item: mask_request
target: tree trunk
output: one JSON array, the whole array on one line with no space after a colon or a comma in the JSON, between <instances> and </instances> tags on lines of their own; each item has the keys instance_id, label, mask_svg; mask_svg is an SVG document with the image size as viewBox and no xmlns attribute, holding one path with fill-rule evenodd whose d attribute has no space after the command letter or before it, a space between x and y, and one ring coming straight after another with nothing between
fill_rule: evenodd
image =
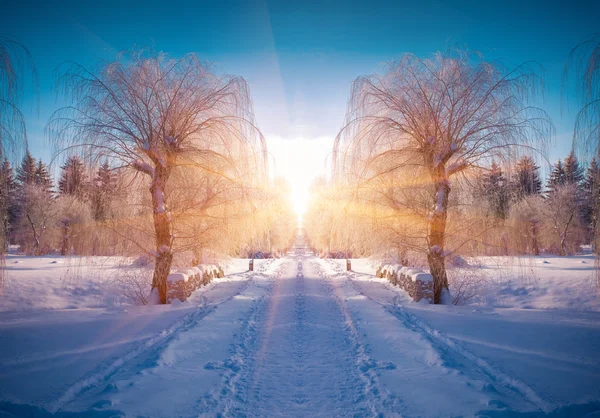
<instances>
[{"instance_id":1,"label":"tree trunk","mask_svg":"<svg viewBox=\"0 0 600 418\"><path fill-rule=\"evenodd\" d=\"M537 223L535 222L531 222L530 226L532 243L532 250L534 255L539 255L540 251L539 250L539 246L537 236Z\"/></svg>"},{"instance_id":2,"label":"tree trunk","mask_svg":"<svg viewBox=\"0 0 600 418\"><path fill-rule=\"evenodd\" d=\"M69 231L70 227L66 224L64 224L63 227L63 237L61 249L61 255L65 256L68 253L70 245L69 241L69 237L70 233Z\"/></svg>"},{"instance_id":3,"label":"tree trunk","mask_svg":"<svg viewBox=\"0 0 600 418\"><path fill-rule=\"evenodd\" d=\"M566 240L566 236L560 238L560 254L561 256L565 256L567 255Z\"/></svg>"},{"instance_id":4,"label":"tree trunk","mask_svg":"<svg viewBox=\"0 0 600 418\"><path fill-rule=\"evenodd\" d=\"M167 278L169 274L173 258L172 247L172 224L170 215L167 210L165 191L166 182L168 178L168 172L164 167L157 166L154 175L150 189L152 197L153 213L156 241L156 254L155 265L152 284L152 290L157 289L159 296L159 300L161 304L166 304L167 288Z\"/></svg>"},{"instance_id":5,"label":"tree trunk","mask_svg":"<svg viewBox=\"0 0 600 418\"><path fill-rule=\"evenodd\" d=\"M448 289L448 283L445 265L444 244L447 219L448 198L450 191L450 186L441 169L434 175L435 189L435 195L434 208L429 217L427 238L429 247L427 256L431 274L433 275L434 299L434 304L440 304L443 288Z\"/></svg>"}]
</instances>

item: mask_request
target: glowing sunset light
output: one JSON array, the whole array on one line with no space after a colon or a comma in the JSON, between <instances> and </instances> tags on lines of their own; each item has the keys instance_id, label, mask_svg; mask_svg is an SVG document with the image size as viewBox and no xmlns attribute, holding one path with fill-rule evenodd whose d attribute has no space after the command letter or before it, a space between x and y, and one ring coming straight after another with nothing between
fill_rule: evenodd
<instances>
[{"instance_id":1,"label":"glowing sunset light","mask_svg":"<svg viewBox=\"0 0 600 418\"><path fill-rule=\"evenodd\" d=\"M291 139L276 137L267 138L268 148L271 155L271 170L274 177L282 177L289 183L291 190L291 204L300 218L306 210L307 204L310 197L310 185L316 177L325 175L327 160L332 148L333 139L327 137L312 139L299 138Z\"/></svg>"}]
</instances>

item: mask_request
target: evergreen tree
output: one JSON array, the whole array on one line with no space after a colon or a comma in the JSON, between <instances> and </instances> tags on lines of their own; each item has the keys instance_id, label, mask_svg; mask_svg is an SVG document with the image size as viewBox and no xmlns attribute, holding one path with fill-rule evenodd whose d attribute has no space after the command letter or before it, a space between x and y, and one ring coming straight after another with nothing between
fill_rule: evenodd
<instances>
[{"instance_id":1,"label":"evergreen tree","mask_svg":"<svg viewBox=\"0 0 600 418\"><path fill-rule=\"evenodd\" d=\"M73 195L80 198L84 196L87 186L87 177L85 173L85 166L81 159L77 156L71 156L61 168L61 177L59 181L59 192L63 195Z\"/></svg>"},{"instance_id":2,"label":"evergreen tree","mask_svg":"<svg viewBox=\"0 0 600 418\"><path fill-rule=\"evenodd\" d=\"M562 161L559 159L557 163L554 166L549 176L547 184L547 188L549 189L549 193L554 192L558 187L566 184L566 179L565 170Z\"/></svg>"},{"instance_id":3,"label":"evergreen tree","mask_svg":"<svg viewBox=\"0 0 600 418\"><path fill-rule=\"evenodd\" d=\"M580 165L576 157L572 151L569 155L565 160L564 165L564 173L565 183L580 186L584 179L584 169Z\"/></svg>"},{"instance_id":4,"label":"evergreen tree","mask_svg":"<svg viewBox=\"0 0 600 418\"><path fill-rule=\"evenodd\" d=\"M17 180L20 187L33 184L36 182L36 175L37 163L35 159L31 155L28 150L20 166L17 170Z\"/></svg>"},{"instance_id":5,"label":"evergreen tree","mask_svg":"<svg viewBox=\"0 0 600 418\"><path fill-rule=\"evenodd\" d=\"M489 172L483 175L481 183L482 193L488 202L491 209L495 217L505 219L507 215L509 206L508 197L508 185L501 168L493 162Z\"/></svg>"},{"instance_id":6,"label":"evergreen tree","mask_svg":"<svg viewBox=\"0 0 600 418\"><path fill-rule=\"evenodd\" d=\"M100 221L108 219L110 214L110 209L117 187L117 178L107 162L99 167L96 178L94 180L92 195L92 212L94 219Z\"/></svg>"},{"instance_id":7,"label":"evergreen tree","mask_svg":"<svg viewBox=\"0 0 600 418\"><path fill-rule=\"evenodd\" d=\"M39 186L45 192L52 195L53 182L52 178L50 174L46 165L39 159L35 172L35 184Z\"/></svg>"},{"instance_id":8,"label":"evergreen tree","mask_svg":"<svg viewBox=\"0 0 600 418\"><path fill-rule=\"evenodd\" d=\"M539 168L535 163L532 157L528 156L524 156L517 162L515 174L512 179L511 186L512 192L516 200L520 200L527 196L541 194L541 181L539 175Z\"/></svg>"},{"instance_id":9,"label":"evergreen tree","mask_svg":"<svg viewBox=\"0 0 600 418\"><path fill-rule=\"evenodd\" d=\"M6 157L0 166L0 223L1 233L0 240L3 240L0 244L0 251L6 251L8 248L9 240L8 238L11 227L16 217L15 201L16 183L13 168Z\"/></svg>"}]
</instances>

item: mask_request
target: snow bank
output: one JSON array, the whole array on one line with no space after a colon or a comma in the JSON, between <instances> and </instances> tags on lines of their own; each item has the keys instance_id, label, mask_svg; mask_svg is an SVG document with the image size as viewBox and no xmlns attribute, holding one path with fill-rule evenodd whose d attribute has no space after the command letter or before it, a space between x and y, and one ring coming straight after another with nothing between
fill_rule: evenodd
<instances>
[{"instance_id":1,"label":"snow bank","mask_svg":"<svg viewBox=\"0 0 600 418\"><path fill-rule=\"evenodd\" d=\"M376 277L388 279L392 285L396 285L407 291L410 296L417 302L425 299L431 302L433 299L433 278L431 274L418 269L402 266L397 264L393 265L380 265L376 271Z\"/></svg>"},{"instance_id":2,"label":"snow bank","mask_svg":"<svg viewBox=\"0 0 600 418\"><path fill-rule=\"evenodd\" d=\"M167 304L177 300L183 302L196 290L203 286L208 284L215 278L222 278L225 276L223 267L219 265L201 265L186 269L179 269L172 272L168 275L167 282Z\"/></svg>"},{"instance_id":3,"label":"snow bank","mask_svg":"<svg viewBox=\"0 0 600 418\"><path fill-rule=\"evenodd\" d=\"M447 269L451 295L453 299L464 296L457 304L493 308L554 309L581 311L600 311L600 300L595 275L596 268L594 257L591 253L571 256L562 256L548 255L515 257L511 256L461 257L454 255L448 257ZM353 272L391 279L381 273L384 268L389 272L398 274L403 267L394 264L378 263L371 259L352 259ZM413 269L407 268L401 271L411 276L411 280L416 278ZM418 280L425 281L426 276L418 276Z\"/></svg>"}]
</instances>

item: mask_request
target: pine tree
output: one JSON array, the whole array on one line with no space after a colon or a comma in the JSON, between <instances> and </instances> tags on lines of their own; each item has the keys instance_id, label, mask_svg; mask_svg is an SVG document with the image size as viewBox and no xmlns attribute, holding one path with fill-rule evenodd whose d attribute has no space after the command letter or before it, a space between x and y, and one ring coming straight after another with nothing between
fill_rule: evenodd
<instances>
[{"instance_id":1,"label":"pine tree","mask_svg":"<svg viewBox=\"0 0 600 418\"><path fill-rule=\"evenodd\" d=\"M17 180L20 187L27 185L35 184L36 179L36 175L37 163L35 159L31 155L28 150L20 166L17 170Z\"/></svg>"},{"instance_id":2,"label":"pine tree","mask_svg":"<svg viewBox=\"0 0 600 418\"><path fill-rule=\"evenodd\" d=\"M109 214L112 201L117 188L117 179L107 161L98 169L97 175L94 181L92 195L92 212L95 220L103 221L109 218Z\"/></svg>"},{"instance_id":3,"label":"pine tree","mask_svg":"<svg viewBox=\"0 0 600 418\"><path fill-rule=\"evenodd\" d=\"M564 165L564 171L565 183L580 186L584 179L584 169L580 165L576 157L572 151L569 155L565 160Z\"/></svg>"},{"instance_id":4,"label":"pine tree","mask_svg":"<svg viewBox=\"0 0 600 418\"><path fill-rule=\"evenodd\" d=\"M501 168L493 162L489 172L483 175L481 184L483 196L486 198L495 217L502 219L506 218L508 211L509 202L508 201L508 185Z\"/></svg>"},{"instance_id":5,"label":"pine tree","mask_svg":"<svg viewBox=\"0 0 600 418\"><path fill-rule=\"evenodd\" d=\"M554 166L549 176L547 183L547 187L550 193L554 192L558 187L566 184L566 179L565 170L562 161L559 159L557 163Z\"/></svg>"},{"instance_id":6,"label":"pine tree","mask_svg":"<svg viewBox=\"0 0 600 418\"><path fill-rule=\"evenodd\" d=\"M527 196L541 194L541 181L539 175L539 168L535 163L532 157L528 156L524 156L517 162L516 171L512 179L511 186L512 192L515 199L520 200Z\"/></svg>"},{"instance_id":7,"label":"pine tree","mask_svg":"<svg viewBox=\"0 0 600 418\"><path fill-rule=\"evenodd\" d=\"M0 244L0 251L5 251L8 249L9 239L9 233L16 216L15 202L16 184L14 173L14 170L6 157L0 166L0 214L1 218L0 223L1 233L0 240L3 240Z\"/></svg>"},{"instance_id":8,"label":"pine tree","mask_svg":"<svg viewBox=\"0 0 600 418\"><path fill-rule=\"evenodd\" d=\"M85 173L85 166L81 159L77 156L70 156L62 167L61 177L59 181L59 192L63 195L73 195L80 198L84 197L87 186L87 177Z\"/></svg>"},{"instance_id":9,"label":"pine tree","mask_svg":"<svg viewBox=\"0 0 600 418\"><path fill-rule=\"evenodd\" d=\"M35 172L35 184L41 187L43 191L49 194L52 194L53 182L52 178L50 174L46 165L39 159Z\"/></svg>"}]
</instances>

